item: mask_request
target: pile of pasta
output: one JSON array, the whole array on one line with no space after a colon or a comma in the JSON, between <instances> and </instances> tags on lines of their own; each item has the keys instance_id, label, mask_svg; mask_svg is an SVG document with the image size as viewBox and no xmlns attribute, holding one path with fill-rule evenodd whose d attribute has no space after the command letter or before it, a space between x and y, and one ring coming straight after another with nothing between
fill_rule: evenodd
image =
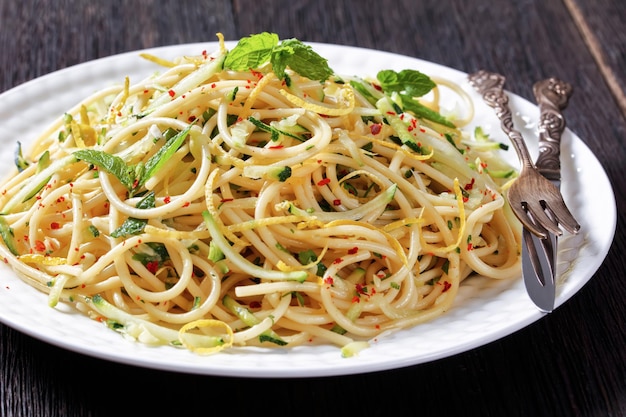
<instances>
[{"instance_id":1,"label":"pile of pasta","mask_svg":"<svg viewBox=\"0 0 626 417\"><path fill-rule=\"evenodd\" d=\"M487 162L492 153L464 145L475 133L462 130L472 114L471 102L459 87L440 79L425 107L440 112L437 90L444 87L457 92L468 120L457 119L453 128L426 120L394 107L385 114L349 82L353 80L375 87L375 82L335 75L320 83L287 69L289 83L268 69L237 71L223 68L224 45L218 51L168 60L148 56L163 69L138 82L129 81L100 91L70 109L31 145L25 158L19 149L18 171L3 183L0 198L1 255L22 279L48 294L48 304L71 303L81 311L142 343L182 346L199 353L210 353L234 346L289 347L316 343L333 344L349 350L387 332L408 328L438 317L452 307L462 281L473 274L501 280L519 277L519 228L508 212L502 193L508 179L490 177ZM411 135L421 151L399 139L398 125Z\"/></svg>"}]
</instances>

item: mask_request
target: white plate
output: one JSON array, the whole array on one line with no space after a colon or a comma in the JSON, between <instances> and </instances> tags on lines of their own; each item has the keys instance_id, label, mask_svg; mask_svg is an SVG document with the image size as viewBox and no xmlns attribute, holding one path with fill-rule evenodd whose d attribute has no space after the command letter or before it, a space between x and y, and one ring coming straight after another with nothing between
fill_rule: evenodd
<instances>
[{"instance_id":1,"label":"white plate","mask_svg":"<svg viewBox=\"0 0 626 417\"><path fill-rule=\"evenodd\" d=\"M298 377L354 374L403 367L442 358L480 346L508 335L543 317L529 300L522 279L502 282L475 277L464 282L452 310L431 322L381 338L354 358L342 358L339 349L333 346L307 346L285 350L275 349L237 348L211 356L202 356L171 347L151 347L126 340L122 336L66 306L53 309L47 306L47 297L24 283L5 265L0 270L0 321L31 336L66 349L103 359L142 367L198 374L255 377ZM17 139L26 145L55 118L97 89L123 81L125 75L139 81L157 68L134 52L97 60L55 72L19 86L0 95L0 174L4 177L12 160ZM556 306L561 305L578 291L595 273L603 261L613 240L616 224L616 203L610 183L598 160L576 135L567 129L562 138L563 193L571 210L582 226L581 233L560 239L559 268L562 278L557 290ZM409 57L365 49L323 44L311 44L326 59L338 74L375 76L378 70L414 68L428 74L440 76L462 84L476 101L477 113L475 124L483 126L492 136L507 141L492 110L486 106L467 84L465 73ZM527 138L536 138L536 126L527 122L537 119L538 107L512 94L509 101L516 114L515 124ZM204 43L150 49L149 53L166 58L215 50L217 43ZM536 154L536 142L529 140L530 153ZM512 150L510 158L516 158Z\"/></svg>"}]
</instances>

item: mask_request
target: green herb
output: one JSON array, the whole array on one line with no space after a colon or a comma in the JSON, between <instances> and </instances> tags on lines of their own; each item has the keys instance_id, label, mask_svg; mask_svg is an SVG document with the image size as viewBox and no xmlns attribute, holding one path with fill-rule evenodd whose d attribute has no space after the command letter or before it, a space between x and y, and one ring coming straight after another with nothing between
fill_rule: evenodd
<instances>
[{"instance_id":1,"label":"green herb","mask_svg":"<svg viewBox=\"0 0 626 417\"><path fill-rule=\"evenodd\" d=\"M115 238L135 235L142 233L147 223L147 219L139 219L130 217L124 221L122 225L111 233L111 236ZM136 207L140 209L155 208L155 195L152 191L139 201Z\"/></svg>"},{"instance_id":2,"label":"green herb","mask_svg":"<svg viewBox=\"0 0 626 417\"><path fill-rule=\"evenodd\" d=\"M428 76L418 71L409 69L398 72L391 70L383 70L377 73L377 78L380 83L381 87L386 94L390 94L395 92L412 97L420 97L431 91L436 85Z\"/></svg>"},{"instance_id":3,"label":"green herb","mask_svg":"<svg viewBox=\"0 0 626 417\"><path fill-rule=\"evenodd\" d=\"M416 70L405 69L399 72L391 70L383 70L378 72L377 76L380 86L386 95L390 97L395 94L402 101L402 110L395 112L409 111L419 118L427 119L450 128L457 127L439 113L430 109L419 102L416 98L424 96L432 90L436 85L428 76Z\"/></svg>"},{"instance_id":4,"label":"green herb","mask_svg":"<svg viewBox=\"0 0 626 417\"><path fill-rule=\"evenodd\" d=\"M75 151L73 155L79 160L82 160L97 167L102 170L113 175L129 190L133 189L134 177L132 173L134 170L127 166L125 162L120 157L102 151L91 149L82 149Z\"/></svg>"},{"instance_id":5,"label":"green herb","mask_svg":"<svg viewBox=\"0 0 626 417\"><path fill-rule=\"evenodd\" d=\"M290 39L279 42L278 34L264 32L242 38L234 48L227 55L224 62L224 67L238 71L246 71L252 69L257 69L268 63L270 63L275 74L281 79L288 79L286 72L287 67L308 79L323 81L329 78L333 73L325 59L319 55L309 46L296 39Z\"/></svg>"},{"instance_id":6,"label":"green herb","mask_svg":"<svg viewBox=\"0 0 626 417\"><path fill-rule=\"evenodd\" d=\"M180 147L188 135L190 130L193 125L190 125L182 131L175 134L176 130L169 130L165 132L166 142L145 164L141 162L135 165L127 165L121 157L94 149L82 149L78 150L73 153L74 157L89 163L108 173L115 176L129 191L131 196L138 189L164 165Z\"/></svg>"}]
</instances>

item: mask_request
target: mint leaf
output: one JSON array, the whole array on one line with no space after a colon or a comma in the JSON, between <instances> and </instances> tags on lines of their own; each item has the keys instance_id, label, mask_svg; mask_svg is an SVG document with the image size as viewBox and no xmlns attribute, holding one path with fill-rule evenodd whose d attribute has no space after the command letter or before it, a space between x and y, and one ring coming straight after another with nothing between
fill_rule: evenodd
<instances>
[{"instance_id":1,"label":"mint leaf","mask_svg":"<svg viewBox=\"0 0 626 417\"><path fill-rule=\"evenodd\" d=\"M416 70L405 69L399 72L396 72L392 70L382 70L377 74L377 78L380 83L381 87L385 93L389 94L393 92L404 93L409 96L416 97L420 97L431 91L436 85L428 76Z\"/></svg>"},{"instance_id":2,"label":"mint leaf","mask_svg":"<svg viewBox=\"0 0 626 417\"><path fill-rule=\"evenodd\" d=\"M139 234L143 232L147 223L147 219L139 219L130 217L124 221L122 225L111 233L111 236L115 238ZM154 208L156 203L155 200L155 193L152 191L136 204L136 208L143 209Z\"/></svg>"},{"instance_id":3,"label":"mint leaf","mask_svg":"<svg viewBox=\"0 0 626 417\"><path fill-rule=\"evenodd\" d=\"M282 42L279 47L275 48L271 58L272 67L279 78L284 78L284 67L287 66L300 75L313 80L326 81L333 73L328 64L327 60L318 54L309 46L296 39L290 39Z\"/></svg>"},{"instance_id":4,"label":"mint leaf","mask_svg":"<svg viewBox=\"0 0 626 417\"><path fill-rule=\"evenodd\" d=\"M193 124L190 124L183 130L167 140L167 141L146 163L138 183L137 188L141 186L165 164L180 147L186 138Z\"/></svg>"},{"instance_id":5,"label":"mint leaf","mask_svg":"<svg viewBox=\"0 0 626 417\"><path fill-rule=\"evenodd\" d=\"M103 170L113 175L129 190L133 189L134 175L130 175L132 171L120 157L102 151L91 149L82 149L74 152L74 156L78 159L94 165Z\"/></svg>"},{"instance_id":6,"label":"mint leaf","mask_svg":"<svg viewBox=\"0 0 626 417\"><path fill-rule=\"evenodd\" d=\"M241 38L238 43L227 55L224 62L224 67L237 71L246 71L250 69L254 69L269 61L274 47L278 44L279 39L277 34L264 32L263 33L252 35L248 37Z\"/></svg>"}]
</instances>

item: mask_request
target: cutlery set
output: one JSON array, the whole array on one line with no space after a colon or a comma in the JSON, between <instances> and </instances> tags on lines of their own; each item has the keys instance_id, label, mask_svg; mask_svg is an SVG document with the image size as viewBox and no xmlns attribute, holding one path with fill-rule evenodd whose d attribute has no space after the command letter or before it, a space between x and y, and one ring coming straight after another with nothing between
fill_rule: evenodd
<instances>
[{"instance_id":1,"label":"cutlery set","mask_svg":"<svg viewBox=\"0 0 626 417\"><path fill-rule=\"evenodd\" d=\"M468 76L469 82L482 96L486 104L493 108L501 122L502 129L510 139L517 153L521 163L520 173L509 189L507 197L512 210L523 226L522 239L522 271L525 285L530 298L541 312L551 312L554 308L556 285L557 238L563 234L561 228L573 234L578 233L580 226L568 209L560 192L560 139L565 126L565 120L561 112L567 105L572 92L572 86L565 82L552 77L533 84L533 91L540 111L538 144L539 152L537 160L533 163L521 133L514 128L511 111L508 104L508 98L504 90L505 76L481 70Z\"/></svg>"}]
</instances>

